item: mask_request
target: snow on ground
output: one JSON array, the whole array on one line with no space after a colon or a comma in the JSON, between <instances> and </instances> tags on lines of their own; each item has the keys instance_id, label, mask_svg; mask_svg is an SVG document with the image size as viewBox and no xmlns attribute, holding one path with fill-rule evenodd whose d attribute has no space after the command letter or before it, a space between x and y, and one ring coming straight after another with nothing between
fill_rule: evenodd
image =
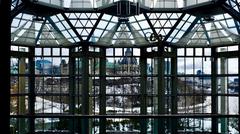
<instances>
[{"instance_id":1,"label":"snow on ground","mask_svg":"<svg viewBox=\"0 0 240 134\"><path fill-rule=\"evenodd\" d=\"M52 101L47 100L40 97L36 97L35 108L36 113L62 113L68 109L68 105L66 104L57 103Z\"/></svg>"},{"instance_id":2,"label":"snow on ground","mask_svg":"<svg viewBox=\"0 0 240 134\"><path fill-rule=\"evenodd\" d=\"M40 97L36 97L35 109L36 113L62 113L68 109L68 105L66 104L53 102L49 100L44 99ZM134 114L132 113L139 114L140 112L140 107L128 108L122 109L124 108L114 107L108 107L110 106L106 107L106 111L111 111L115 113L113 114ZM228 101L227 99L228 104L227 106L229 114L237 114L238 112L239 102L238 97L229 97ZM204 130L211 130L211 119L199 120L195 119L190 126L200 126L195 128L195 130L202 129L200 128L204 128ZM207 113L211 113L211 98L209 95L204 102L193 107L198 107L198 105L204 106L204 112ZM230 132L230 133L235 134L239 133L236 129L229 125L228 128ZM57 119L52 119L48 118L50 119L44 119L44 121L45 123L50 122L55 122L59 120ZM148 107L147 109L148 113L151 113L153 109L152 107ZM120 126L120 129L127 130L127 128L123 128L126 126ZM96 107L95 112L98 113L99 111L99 107ZM121 122L122 120L120 119L118 120L114 120L117 122ZM219 122L219 132L221 127Z\"/></svg>"},{"instance_id":3,"label":"snow on ground","mask_svg":"<svg viewBox=\"0 0 240 134\"><path fill-rule=\"evenodd\" d=\"M239 110L238 112L239 108L239 101L238 97L229 97L228 103L229 105L229 114L238 114Z\"/></svg>"}]
</instances>

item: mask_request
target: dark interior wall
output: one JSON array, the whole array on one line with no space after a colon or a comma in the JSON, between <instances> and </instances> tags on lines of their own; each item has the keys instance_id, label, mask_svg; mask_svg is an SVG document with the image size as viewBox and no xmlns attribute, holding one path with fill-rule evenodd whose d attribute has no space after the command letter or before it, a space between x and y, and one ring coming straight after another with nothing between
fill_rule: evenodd
<instances>
[{"instance_id":1,"label":"dark interior wall","mask_svg":"<svg viewBox=\"0 0 240 134\"><path fill-rule=\"evenodd\" d=\"M0 0L0 30L1 34L0 39L1 51L0 62L1 60L0 69L0 113L1 117L0 122L0 127L1 133L3 132L7 134L11 133L10 132L9 125L9 106L10 108L9 101L9 93L10 85L9 81L10 77L10 66L9 62L10 56L10 30L11 26L10 13L10 0Z\"/></svg>"}]
</instances>

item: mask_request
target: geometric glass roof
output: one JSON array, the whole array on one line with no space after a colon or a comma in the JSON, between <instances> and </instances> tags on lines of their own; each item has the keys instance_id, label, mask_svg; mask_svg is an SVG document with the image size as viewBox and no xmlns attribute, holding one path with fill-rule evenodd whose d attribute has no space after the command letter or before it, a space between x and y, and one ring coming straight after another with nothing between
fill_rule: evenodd
<instances>
[{"instance_id":1,"label":"geometric glass roof","mask_svg":"<svg viewBox=\"0 0 240 134\"><path fill-rule=\"evenodd\" d=\"M11 37L12 41L14 44L35 45L51 45L49 46L56 45L69 45L73 43L78 42L79 40L64 20L60 20L59 16L58 15L50 17L37 17L32 15L21 13L20 14L16 16L13 20L11 30Z\"/></svg>"},{"instance_id":2,"label":"geometric glass roof","mask_svg":"<svg viewBox=\"0 0 240 134\"><path fill-rule=\"evenodd\" d=\"M11 37L15 44L23 44L27 45L36 44L36 45L43 44L52 45L50 46L59 45L66 45L71 44L71 42L67 40L61 32L61 31L58 30L53 28L53 26L49 24L50 23L46 20L41 20L43 21L38 22L40 21L25 22L20 28L19 27L16 31L12 33Z\"/></svg>"},{"instance_id":3,"label":"geometric glass roof","mask_svg":"<svg viewBox=\"0 0 240 134\"><path fill-rule=\"evenodd\" d=\"M219 45L236 44L240 43L240 37L236 32L235 28L228 28L226 24L225 21L207 21L203 22L205 21L201 19L199 21L194 27L191 32L190 32L179 40L179 41L175 43L175 45L188 46L208 46ZM230 25L232 24L229 23L233 23L232 26L235 23L233 21L229 21L227 24Z\"/></svg>"},{"instance_id":4,"label":"geometric glass roof","mask_svg":"<svg viewBox=\"0 0 240 134\"><path fill-rule=\"evenodd\" d=\"M101 9L84 9L90 1L89 7L92 3L102 2L102 4L107 4L102 1L71 0L72 1L54 0L39 0L34 7L39 6L39 10L29 6L33 3L26 4L20 0L12 0L12 12L13 20L11 26L11 40L13 44L29 45L33 46L37 45L42 46L66 46L77 45L82 42L90 42L97 45L125 47L149 45L149 36L153 33L162 36L162 40L172 45L187 46L199 46L220 45L236 43L239 43L240 24L239 23L240 17L239 6L240 0L228 0L217 8L214 4L212 8L216 7L217 12L210 12L206 14L203 10L210 7L203 7L209 3L209 0L187 0L178 11L169 6L177 6L184 0L149 0L153 5L166 8L154 8L156 9L145 8L147 3L139 0L140 6L140 12L129 13L129 15L126 15L128 11L135 11L136 5L132 10L132 3L130 3L131 7L127 10L125 15L118 15L118 6L110 1L113 5L109 4ZM69 9L57 9L53 6L40 6L38 2L43 4L54 2L55 5L62 3L65 7L68 4L76 6L80 6L82 4L83 8L75 9L77 8ZM198 12L194 12L194 8L203 8L202 10L197 9ZM52 9L47 12L44 11L45 8ZM186 9L183 5L188 6ZM110 10L105 10L106 8Z\"/></svg>"},{"instance_id":5,"label":"geometric glass roof","mask_svg":"<svg viewBox=\"0 0 240 134\"><path fill-rule=\"evenodd\" d=\"M68 8L97 8L101 7L106 6L113 3L114 2L120 1L121 0L117 0L111 1L113 0L108 1L102 0L39 0L35 2L35 3L52 6ZM203 3L206 2L215 1L213 0L185 0L185 2L184 4L184 0L136 0L129 0L130 2L137 3L137 2L139 3L143 6L153 8L181 8L185 6L190 6Z\"/></svg>"}]
</instances>

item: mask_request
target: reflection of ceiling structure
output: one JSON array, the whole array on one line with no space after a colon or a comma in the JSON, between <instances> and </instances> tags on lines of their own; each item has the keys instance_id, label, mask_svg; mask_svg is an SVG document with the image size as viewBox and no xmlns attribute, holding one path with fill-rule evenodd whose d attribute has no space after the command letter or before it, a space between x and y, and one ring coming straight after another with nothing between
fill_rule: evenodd
<instances>
[{"instance_id":1,"label":"reflection of ceiling structure","mask_svg":"<svg viewBox=\"0 0 240 134\"><path fill-rule=\"evenodd\" d=\"M34 44L37 45L41 44L45 44L53 46L58 45L56 46L63 45L69 45L71 42L66 38L64 36L61 32L55 29L50 25L46 24L46 20L41 23L40 25L38 22L34 21L30 24L28 22L26 22L18 29L14 32L12 33L11 37L13 42L20 44L30 45ZM28 24L30 25L28 26L27 26Z\"/></svg>"},{"instance_id":2,"label":"reflection of ceiling structure","mask_svg":"<svg viewBox=\"0 0 240 134\"><path fill-rule=\"evenodd\" d=\"M180 4L182 0L155 0L139 1L140 6L131 1L129 5L126 1L121 1L114 3L108 0L104 1L73 0L69 1L65 0L40 0L33 2L30 0L24 0L24 3L20 0L12 0L12 11L11 15L13 19L11 30L11 37L13 45L14 44L50 46L65 46L76 45L82 42L91 42L95 44L107 46L143 46L148 44L149 33L155 33L163 35L163 40L173 45L194 46L222 45L225 44L239 43L240 23L239 0L228 0L223 3L217 3L209 2L209 0L198 0L199 4L194 0L187 0L185 4ZM67 6L70 8L57 8L51 5L56 5L65 7ZM205 12L210 6L215 7L207 13ZM50 5L44 6L48 2L56 2ZM97 6L100 2L103 6ZM102 8L94 8L94 4L96 6ZM32 8L37 6L40 8ZM124 7L129 6L129 9ZM138 11L137 6L140 11ZM193 11L198 10L198 12Z\"/></svg>"},{"instance_id":3,"label":"reflection of ceiling structure","mask_svg":"<svg viewBox=\"0 0 240 134\"><path fill-rule=\"evenodd\" d=\"M102 45L111 44L109 45L118 46L132 46L136 44L139 46L144 45L150 44L149 43L144 36L144 35L141 34L127 21L124 22L120 21L114 25L105 35L101 37L97 43L97 44Z\"/></svg>"},{"instance_id":4,"label":"reflection of ceiling structure","mask_svg":"<svg viewBox=\"0 0 240 134\"><path fill-rule=\"evenodd\" d=\"M191 46L196 46L213 45L211 46L216 45L222 44L220 45L232 44L236 44L240 42L240 36L233 33L220 22L208 22L204 24L203 24L202 20L200 24L196 24L195 28L185 36L180 39L176 44L176 45Z\"/></svg>"}]
</instances>

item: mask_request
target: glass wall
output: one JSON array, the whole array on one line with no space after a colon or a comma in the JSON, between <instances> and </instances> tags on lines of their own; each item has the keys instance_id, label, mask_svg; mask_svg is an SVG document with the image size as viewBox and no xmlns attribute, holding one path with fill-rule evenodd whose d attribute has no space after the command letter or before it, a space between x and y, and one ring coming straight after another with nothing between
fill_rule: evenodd
<instances>
[{"instance_id":1,"label":"glass wall","mask_svg":"<svg viewBox=\"0 0 240 134\"><path fill-rule=\"evenodd\" d=\"M146 47L138 48L107 48L87 45L72 48L34 47L26 47L12 46L11 67L11 118L10 120L12 133L92 133L113 133L117 132L126 133L151 133L153 134L161 132L168 133L187 133L191 132L204 133L218 132L221 133L239 133L239 127L239 50L238 46L203 48Z\"/></svg>"},{"instance_id":2,"label":"glass wall","mask_svg":"<svg viewBox=\"0 0 240 134\"><path fill-rule=\"evenodd\" d=\"M140 80L140 48L107 48L106 51L106 115L140 115L140 85L141 87ZM139 132L140 127L134 129L134 122L128 118L120 119L107 119L107 122L112 122L117 125L113 126L109 125L105 128L107 132L111 132L115 130L126 132Z\"/></svg>"},{"instance_id":3,"label":"glass wall","mask_svg":"<svg viewBox=\"0 0 240 134\"><path fill-rule=\"evenodd\" d=\"M217 101L218 105L217 112L218 114L235 115L239 115L239 55L233 53L235 52L239 50L238 46L230 46L226 47L218 47L217 50L218 54L217 65ZM239 122L239 118L220 118L218 119L219 127L219 133L233 132L238 131L239 133L239 126L237 125ZM228 53L232 53L231 55L227 54Z\"/></svg>"},{"instance_id":4,"label":"glass wall","mask_svg":"<svg viewBox=\"0 0 240 134\"><path fill-rule=\"evenodd\" d=\"M13 54L10 59L11 71L10 94L11 94L10 99L10 115L24 115L22 116L29 114L30 108L29 110L30 96L30 68L30 63L29 65L30 56L28 53L30 48L26 47L22 47L12 46L11 48L13 52L21 52L22 56L20 57L19 55L19 57ZM28 118L11 118L10 120L11 126L11 130L12 128L14 132L16 130L20 133L28 133L29 131L29 127L25 127L28 126L29 120Z\"/></svg>"}]
</instances>

